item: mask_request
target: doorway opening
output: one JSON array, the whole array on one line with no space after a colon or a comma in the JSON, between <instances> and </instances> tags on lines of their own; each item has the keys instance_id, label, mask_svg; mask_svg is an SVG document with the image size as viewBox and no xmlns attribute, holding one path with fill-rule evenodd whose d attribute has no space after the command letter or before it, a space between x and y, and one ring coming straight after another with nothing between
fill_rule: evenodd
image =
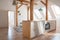
<instances>
[{"instance_id":1,"label":"doorway opening","mask_svg":"<svg viewBox=\"0 0 60 40\"><path fill-rule=\"evenodd\" d=\"M8 20L9 26L13 26L14 28L14 11L8 11Z\"/></svg>"}]
</instances>

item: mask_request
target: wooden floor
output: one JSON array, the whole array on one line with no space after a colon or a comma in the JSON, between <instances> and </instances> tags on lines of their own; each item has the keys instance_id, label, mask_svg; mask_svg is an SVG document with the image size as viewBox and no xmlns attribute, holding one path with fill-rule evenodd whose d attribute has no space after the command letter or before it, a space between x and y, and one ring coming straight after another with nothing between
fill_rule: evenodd
<instances>
[{"instance_id":1,"label":"wooden floor","mask_svg":"<svg viewBox=\"0 0 60 40\"><path fill-rule=\"evenodd\" d=\"M8 28L0 28L0 40L27 40L23 38L22 33L23 32L17 32L14 28L10 27ZM33 39L31 40L60 40L60 34L53 32L49 32L51 33L45 33L44 35L40 35L40 36Z\"/></svg>"}]
</instances>

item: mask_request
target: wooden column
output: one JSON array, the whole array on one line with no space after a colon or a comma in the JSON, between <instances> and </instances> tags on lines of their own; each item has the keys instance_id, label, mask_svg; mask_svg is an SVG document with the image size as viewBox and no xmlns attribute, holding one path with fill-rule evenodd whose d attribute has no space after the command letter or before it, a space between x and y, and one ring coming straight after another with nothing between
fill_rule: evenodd
<instances>
[{"instance_id":1,"label":"wooden column","mask_svg":"<svg viewBox=\"0 0 60 40\"><path fill-rule=\"evenodd\" d=\"M33 6L34 0L30 0L30 21L34 20L33 19Z\"/></svg>"},{"instance_id":2,"label":"wooden column","mask_svg":"<svg viewBox=\"0 0 60 40\"><path fill-rule=\"evenodd\" d=\"M16 26L18 26L18 5L16 5Z\"/></svg>"},{"instance_id":3,"label":"wooden column","mask_svg":"<svg viewBox=\"0 0 60 40\"><path fill-rule=\"evenodd\" d=\"M48 21L48 0L46 0L46 21Z\"/></svg>"},{"instance_id":4,"label":"wooden column","mask_svg":"<svg viewBox=\"0 0 60 40\"><path fill-rule=\"evenodd\" d=\"M23 40L27 39L30 40L31 40L31 21L24 21L21 23L23 23L22 27L23 25Z\"/></svg>"}]
</instances>

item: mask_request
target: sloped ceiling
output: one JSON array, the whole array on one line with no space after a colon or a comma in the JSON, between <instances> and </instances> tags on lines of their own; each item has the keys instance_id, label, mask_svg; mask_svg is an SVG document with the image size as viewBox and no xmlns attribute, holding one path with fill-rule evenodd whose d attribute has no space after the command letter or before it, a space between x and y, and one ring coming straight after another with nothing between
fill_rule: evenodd
<instances>
[{"instance_id":1,"label":"sloped ceiling","mask_svg":"<svg viewBox=\"0 0 60 40\"><path fill-rule=\"evenodd\" d=\"M60 0L48 0L55 4L59 6L60 6Z\"/></svg>"},{"instance_id":2,"label":"sloped ceiling","mask_svg":"<svg viewBox=\"0 0 60 40\"><path fill-rule=\"evenodd\" d=\"M0 0L0 9L5 10L11 10L15 11L15 6L13 4L12 6L13 0ZM55 4L59 6L60 6L60 0L48 0ZM40 0L35 0L35 2L42 1Z\"/></svg>"}]
</instances>

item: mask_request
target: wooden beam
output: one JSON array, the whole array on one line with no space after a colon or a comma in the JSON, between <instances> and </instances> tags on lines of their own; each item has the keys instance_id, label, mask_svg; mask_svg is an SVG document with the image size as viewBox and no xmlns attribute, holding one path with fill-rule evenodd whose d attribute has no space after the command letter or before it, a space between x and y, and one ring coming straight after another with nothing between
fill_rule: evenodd
<instances>
[{"instance_id":1,"label":"wooden beam","mask_svg":"<svg viewBox=\"0 0 60 40\"><path fill-rule=\"evenodd\" d=\"M23 2L25 0L20 0L20 2Z\"/></svg>"},{"instance_id":2,"label":"wooden beam","mask_svg":"<svg viewBox=\"0 0 60 40\"><path fill-rule=\"evenodd\" d=\"M45 4L42 0L41 3L43 3L46 7L46 21L48 21L48 0L46 0L46 2Z\"/></svg>"},{"instance_id":3,"label":"wooden beam","mask_svg":"<svg viewBox=\"0 0 60 40\"><path fill-rule=\"evenodd\" d=\"M34 20L33 19L33 10L34 0L30 0L30 21Z\"/></svg>"},{"instance_id":4,"label":"wooden beam","mask_svg":"<svg viewBox=\"0 0 60 40\"><path fill-rule=\"evenodd\" d=\"M17 8L19 8L24 4L22 4Z\"/></svg>"},{"instance_id":5,"label":"wooden beam","mask_svg":"<svg viewBox=\"0 0 60 40\"><path fill-rule=\"evenodd\" d=\"M23 1L25 2L30 4L30 2L28 1Z\"/></svg>"},{"instance_id":6,"label":"wooden beam","mask_svg":"<svg viewBox=\"0 0 60 40\"><path fill-rule=\"evenodd\" d=\"M22 0L19 1L22 3L24 4L22 5L27 5L23 3L31 4L30 3L30 1ZM36 3L34 3L34 5L39 5Z\"/></svg>"},{"instance_id":7,"label":"wooden beam","mask_svg":"<svg viewBox=\"0 0 60 40\"><path fill-rule=\"evenodd\" d=\"M28 1L23 1L25 2L29 4L31 3ZM39 5L37 3L33 3L35 5Z\"/></svg>"},{"instance_id":8,"label":"wooden beam","mask_svg":"<svg viewBox=\"0 0 60 40\"><path fill-rule=\"evenodd\" d=\"M16 26L18 26L18 5L16 5Z\"/></svg>"},{"instance_id":9,"label":"wooden beam","mask_svg":"<svg viewBox=\"0 0 60 40\"><path fill-rule=\"evenodd\" d=\"M28 1L24 0L20 0L21 4L22 2L31 3Z\"/></svg>"},{"instance_id":10,"label":"wooden beam","mask_svg":"<svg viewBox=\"0 0 60 40\"><path fill-rule=\"evenodd\" d=\"M48 0L46 0L46 21L48 21Z\"/></svg>"},{"instance_id":11,"label":"wooden beam","mask_svg":"<svg viewBox=\"0 0 60 40\"><path fill-rule=\"evenodd\" d=\"M45 4L43 1L40 2L46 6L46 2Z\"/></svg>"}]
</instances>

